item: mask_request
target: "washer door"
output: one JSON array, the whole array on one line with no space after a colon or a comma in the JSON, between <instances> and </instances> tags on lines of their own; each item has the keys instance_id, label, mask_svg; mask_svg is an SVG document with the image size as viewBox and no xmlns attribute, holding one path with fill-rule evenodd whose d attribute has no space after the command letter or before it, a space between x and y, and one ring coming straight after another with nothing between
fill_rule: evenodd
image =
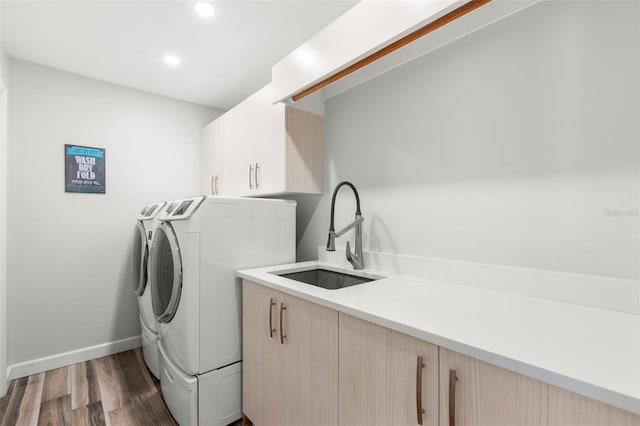
<instances>
[{"instance_id":1,"label":"washer door","mask_svg":"<svg viewBox=\"0 0 640 426\"><path fill-rule=\"evenodd\" d=\"M170 322L176 313L179 304L182 285L182 264L178 242L174 231L169 222L164 222L157 228L153 239L150 260L149 276L151 288L152 303L154 314L157 320L162 323Z\"/></svg>"},{"instance_id":2,"label":"washer door","mask_svg":"<svg viewBox=\"0 0 640 426\"><path fill-rule=\"evenodd\" d=\"M148 246L144 226L139 220L136 225L137 230L134 234L134 238L132 252L133 257L132 262L134 268L138 268L137 281L134 276L132 281L133 291L139 298L144 292L146 287L147 281Z\"/></svg>"}]
</instances>

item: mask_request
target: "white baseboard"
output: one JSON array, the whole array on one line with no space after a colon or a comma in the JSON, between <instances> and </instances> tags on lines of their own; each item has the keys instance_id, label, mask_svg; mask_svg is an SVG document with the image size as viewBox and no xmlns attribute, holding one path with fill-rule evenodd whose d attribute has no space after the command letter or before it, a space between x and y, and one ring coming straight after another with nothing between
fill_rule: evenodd
<instances>
[{"instance_id":1,"label":"white baseboard","mask_svg":"<svg viewBox=\"0 0 640 426\"><path fill-rule=\"evenodd\" d=\"M33 360L11 365L8 370L8 378L11 380L54 369L98 358L133 349L141 346L141 336L136 336L128 338L75 350Z\"/></svg>"}]
</instances>

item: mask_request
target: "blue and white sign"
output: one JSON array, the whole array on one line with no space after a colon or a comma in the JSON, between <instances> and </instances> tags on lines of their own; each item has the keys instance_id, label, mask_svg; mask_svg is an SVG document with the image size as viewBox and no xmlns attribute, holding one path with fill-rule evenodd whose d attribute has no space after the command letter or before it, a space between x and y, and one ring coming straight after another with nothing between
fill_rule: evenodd
<instances>
[{"instance_id":1,"label":"blue and white sign","mask_svg":"<svg viewBox=\"0 0 640 426\"><path fill-rule=\"evenodd\" d=\"M82 193L106 193L105 156L105 149L71 145L65 144L65 192Z\"/></svg>"}]
</instances>

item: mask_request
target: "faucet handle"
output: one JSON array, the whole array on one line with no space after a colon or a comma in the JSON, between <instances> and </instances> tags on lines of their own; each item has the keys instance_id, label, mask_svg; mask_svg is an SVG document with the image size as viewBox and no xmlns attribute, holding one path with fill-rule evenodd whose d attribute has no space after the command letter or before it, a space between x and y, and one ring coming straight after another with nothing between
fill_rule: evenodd
<instances>
[{"instance_id":1,"label":"faucet handle","mask_svg":"<svg viewBox=\"0 0 640 426\"><path fill-rule=\"evenodd\" d=\"M347 260L351 263L354 269L362 269L364 268L364 264L362 256L362 254L355 253L355 254L351 252L350 247L350 241L346 241L346 256Z\"/></svg>"}]
</instances>

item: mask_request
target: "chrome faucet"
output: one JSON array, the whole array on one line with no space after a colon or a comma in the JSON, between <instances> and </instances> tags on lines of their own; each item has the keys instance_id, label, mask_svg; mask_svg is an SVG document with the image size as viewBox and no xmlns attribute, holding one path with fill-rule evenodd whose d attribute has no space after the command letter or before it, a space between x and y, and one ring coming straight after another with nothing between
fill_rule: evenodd
<instances>
[{"instance_id":1,"label":"chrome faucet","mask_svg":"<svg viewBox=\"0 0 640 426\"><path fill-rule=\"evenodd\" d=\"M360 202L358 193L354 185L346 180L337 185L333 193L331 204L330 225L327 246L327 251L335 251L335 239L341 236L351 229L355 227L355 253L351 253L349 240L346 244L346 258L352 265L354 269L364 269L364 265L362 253L362 223L364 219L361 214L360 207ZM355 220L338 232L335 232L334 225L335 199L339 189L345 185L349 186L353 191L356 199L356 205Z\"/></svg>"}]
</instances>

